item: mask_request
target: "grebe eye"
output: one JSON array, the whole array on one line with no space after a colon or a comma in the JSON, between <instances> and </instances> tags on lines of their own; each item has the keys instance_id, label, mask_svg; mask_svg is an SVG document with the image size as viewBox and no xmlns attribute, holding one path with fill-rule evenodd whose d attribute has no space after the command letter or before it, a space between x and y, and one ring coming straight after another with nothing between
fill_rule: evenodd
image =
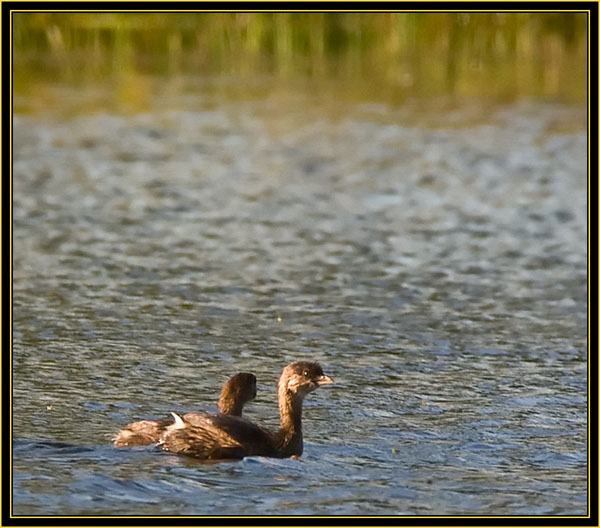
<instances>
[{"instance_id":1,"label":"grebe eye","mask_svg":"<svg viewBox=\"0 0 600 528\"><path fill-rule=\"evenodd\" d=\"M308 378L309 374L308 370L304 370L303 374L306 378L307 376Z\"/></svg>"}]
</instances>

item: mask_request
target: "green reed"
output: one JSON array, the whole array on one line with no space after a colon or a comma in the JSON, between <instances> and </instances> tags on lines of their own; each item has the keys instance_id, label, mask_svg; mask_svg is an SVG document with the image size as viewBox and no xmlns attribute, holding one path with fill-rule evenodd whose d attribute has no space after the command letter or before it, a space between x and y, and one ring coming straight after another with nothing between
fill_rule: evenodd
<instances>
[{"instance_id":1,"label":"green reed","mask_svg":"<svg viewBox=\"0 0 600 528\"><path fill-rule=\"evenodd\" d=\"M587 14L581 13L428 13L15 13L13 20L14 76L16 89L26 89L27 85L38 80L82 83L97 82L126 74L130 75L231 74L241 78L267 74L279 79L307 79L313 81L341 81L363 92L400 98L417 95L456 95L513 99L525 96L577 102L585 102L587 83Z\"/></svg>"}]
</instances>

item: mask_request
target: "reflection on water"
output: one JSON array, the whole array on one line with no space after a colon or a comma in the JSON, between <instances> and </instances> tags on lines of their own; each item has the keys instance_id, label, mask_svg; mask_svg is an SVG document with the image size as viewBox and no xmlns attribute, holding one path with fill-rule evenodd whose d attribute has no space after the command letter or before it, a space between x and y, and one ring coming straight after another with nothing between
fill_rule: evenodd
<instances>
[{"instance_id":1,"label":"reflection on water","mask_svg":"<svg viewBox=\"0 0 600 528\"><path fill-rule=\"evenodd\" d=\"M336 80L331 97L405 102L413 97L438 96L484 97L504 101L524 97L548 98L582 104L587 100L587 12L559 12L539 12L315 13L119 13L25 12L12 15L12 28L15 68L13 74L16 92L27 95L44 109L59 107L64 94L48 90L47 82L76 87L74 98L101 85L112 87L111 101L121 110L146 111L180 95L187 75L231 75L231 81L248 97L257 76L271 76L274 85L310 83L318 92L331 91L331 81ZM156 101L155 75L168 79L168 90ZM14 108L32 110L18 105Z\"/></svg>"},{"instance_id":2,"label":"reflection on water","mask_svg":"<svg viewBox=\"0 0 600 528\"><path fill-rule=\"evenodd\" d=\"M413 107L327 104L304 95L286 99L187 105L188 111L160 110L128 117L104 114L71 118L14 117L14 201L13 497L15 514L473 514L585 514L587 505L586 114L570 108L538 103L417 114ZM108 437L129 420L163 415L174 409L214 408L221 383L237 370L254 371L259 379L259 398L249 406L248 417L276 425L275 382L285 363L301 358L320 360L337 385L308 397L305 413L305 453L301 460L248 459L238 463L209 465L146 448L115 450Z\"/></svg>"}]
</instances>

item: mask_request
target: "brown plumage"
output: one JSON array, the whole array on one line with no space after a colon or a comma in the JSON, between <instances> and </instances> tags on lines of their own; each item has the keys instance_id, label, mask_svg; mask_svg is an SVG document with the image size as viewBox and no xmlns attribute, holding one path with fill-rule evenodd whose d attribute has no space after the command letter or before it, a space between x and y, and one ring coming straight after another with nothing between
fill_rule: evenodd
<instances>
[{"instance_id":1,"label":"brown plumage","mask_svg":"<svg viewBox=\"0 0 600 528\"><path fill-rule=\"evenodd\" d=\"M222 389L218 403L219 412L224 415L241 416L244 404L256 397L256 377L250 373L238 373L227 380ZM130 447L147 445L158 442L167 427L173 424L173 417L169 417L156 420L145 420L131 423L117 433L113 440L115 447ZM195 423L207 415L203 413L188 413L184 416L188 423Z\"/></svg>"},{"instance_id":2,"label":"brown plumage","mask_svg":"<svg viewBox=\"0 0 600 528\"><path fill-rule=\"evenodd\" d=\"M301 455L303 450L303 439L301 423L302 413L302 403L305 396L322 385L333 383L332 379L324 374L319 364L300 360L285 367L278 382L278 395L280 415L280 427L274 432L240 417L220 415L205 415L200 419L193 422L174 414L175 422L166 429L159 443L162 449L175 453L188 455L204 459L238 459L247 456L266 456L282 458Z\"/></svg>"}]
</instances>

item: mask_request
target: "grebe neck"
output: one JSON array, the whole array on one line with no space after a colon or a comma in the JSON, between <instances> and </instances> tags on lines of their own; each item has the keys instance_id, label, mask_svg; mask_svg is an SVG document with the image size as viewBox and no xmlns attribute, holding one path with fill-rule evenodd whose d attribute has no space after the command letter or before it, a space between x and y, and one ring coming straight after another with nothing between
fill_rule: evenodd
<instances>
[{"instance_id":1,"label":"grebe neck","mask_svg":"<svg viewBox=\"0 0 600 528\"><path fill-rule=\"evenodd\" d=\"M302 420L302 409L303 397L289 390L285 385L280 383L278 389L278 393L280 416L280 427L276 435L276 445L278 450L286 456L295 455L301 455L303 448L303 439L301 422Z\"/></svg>"},{"instance_id":2,"label":"grebe neck","mask_svg":"<svg viewBox=\"0 0 600 528\"><path fill-rule=\"evenodd\" d=\"M219 412L222 414L236 416L241 416L245 401L233 398L228 394L221 394L218 404Z\"/></svg>"}]
</instances>

